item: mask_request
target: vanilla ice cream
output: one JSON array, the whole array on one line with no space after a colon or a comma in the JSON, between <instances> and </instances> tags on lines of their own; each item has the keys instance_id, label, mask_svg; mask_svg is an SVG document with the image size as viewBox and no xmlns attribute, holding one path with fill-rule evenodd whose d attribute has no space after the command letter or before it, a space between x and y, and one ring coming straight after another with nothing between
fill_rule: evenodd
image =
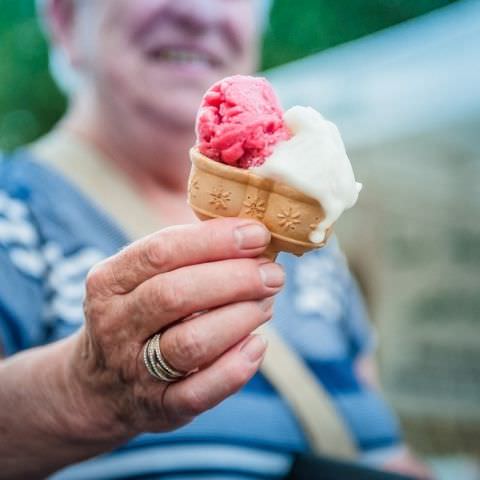
<instances>
[{"instance_id":1,"label":"vanilla ice cream","mask_svg":"<svg viewBox=\"0 0 480 480\"><path fill-rule=\"evenodd\" d=\"M356 203L362 184L355 181L353 170L337 127L311 107L295 106L285 112L283 120L293 135L289 140L279 142L275 146L272 154L268 157L263 165L251 170L256 174L267 177L273 177L302 191L306 194L318 200L325 212L325 217L313 231L310 235L310 240L315 243L321 243L324 239L326 230L334 223L345 210L351 207Z\"/></svg>"}]
</instances>

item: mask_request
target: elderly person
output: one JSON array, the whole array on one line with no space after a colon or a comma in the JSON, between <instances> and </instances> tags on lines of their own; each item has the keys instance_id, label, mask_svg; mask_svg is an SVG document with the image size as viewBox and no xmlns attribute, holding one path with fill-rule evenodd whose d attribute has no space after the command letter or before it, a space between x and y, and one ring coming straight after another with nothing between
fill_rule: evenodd
<instances>
[{"instance_id":1,"label":"elderly person","mask_svg":"<svg viewBox=\"0 0 480 480\"><path fill-rule=\"evenodd\" d=\"M53 133L30 148L20 150L0 167L0 339L5 359L0 362L0 478L41 478L73 463L53 478L280 478L287 473L293 453L308 450L307 441L291 410L258 371L266 349L265 340L252 332L272 317L273 296L279 296L274 326L299 353L331 395L364 460L382 466L423 473L401 445L396 422L374 388L368 385L372 342L361 301L336 244L301 259L282 257L283 268L260 257L269 241L269 232L261 225L245 219L228 219L196 224L184 199L189 165L187 153L193 142L194 117L202 94L214 81L226 75L255 71L258 48L258 0L47 0L45 7L52 42L75 71L75 87L70 93L68 112ZM163 361L160 372L151 366L146 342ZM69 175L84 170L86 183ZM136 237L154 232L127 246Z\"/></svg>"}]
</instances>

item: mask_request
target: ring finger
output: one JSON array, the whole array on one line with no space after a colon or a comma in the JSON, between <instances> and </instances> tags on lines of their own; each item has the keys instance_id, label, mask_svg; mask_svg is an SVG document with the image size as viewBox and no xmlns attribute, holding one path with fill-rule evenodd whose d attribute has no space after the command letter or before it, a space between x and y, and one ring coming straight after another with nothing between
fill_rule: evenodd
<instances>
[{"instance_id":1,"label":"ring finger","mask_svg":"<svg viewBox=\"0 0 480 480\"><path fill-rule=\"evenodd\" d=\"M240 302L212 310L188 321L177 324L167 329L160 339L160 349L164 358L168 364L176 370L187 372L210 364L228 350L250 334L255 329L272 317L273 298L268 298L260 301Z\"/></svg>"}]
</instances>

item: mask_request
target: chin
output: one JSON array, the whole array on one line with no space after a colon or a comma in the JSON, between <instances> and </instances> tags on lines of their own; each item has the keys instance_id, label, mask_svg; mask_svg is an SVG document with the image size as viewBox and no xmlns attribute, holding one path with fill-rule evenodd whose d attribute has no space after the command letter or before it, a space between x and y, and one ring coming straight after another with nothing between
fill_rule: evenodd
<instances>
[{"instance_id":1,"label":"chin","mask_svg":"<svg viewBox=\"0 0 480 480\"><path fill-rule=\"evenodd\" d=\"M159 102L144 102L137 113L149 124L152 129L158 132L160 130L175 130L190 131L193 136L194 131L195 121L200 99L196 99L189 102L184 98L177 101L173 98L166 100L164 99Z\"/></svg>"},{"instance_id":2,"label":"chin","mask_svg":"<svg viewBox=\"0 0 480 480\"><path fill-rule=\"evenodd\" d=\"M190 128L193 130L198 109L205 90L202 85L201 89L177 88L169 90L169 95L164 95L160 98L154 99L150 98L150 108L155 112L155 116L160 120L168 120L172 126Z\"/></svg>"}]
</instances>

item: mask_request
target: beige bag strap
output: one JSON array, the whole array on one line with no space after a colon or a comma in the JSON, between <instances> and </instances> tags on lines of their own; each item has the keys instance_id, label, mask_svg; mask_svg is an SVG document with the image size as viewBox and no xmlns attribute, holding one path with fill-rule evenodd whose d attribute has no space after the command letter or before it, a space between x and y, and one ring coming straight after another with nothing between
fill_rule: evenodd
<instances>
[{"instance_id":1,"label":"beige bag strap","mask_svg":"<svg viewBox=\"0 0 480 480\"><path fill-rule=\"evenodd\" d=\"M290 406L299 422L313 452L319 455L323 455L346 460L355 460L357 456L357 450L352 440L350 433L336 409L329 395L315 377L304 361L283 339L271 326L266 326L258 330L268 339L268 348L261 369L263 373L287 402Z\"/></svg>"},{"instance_id":2,"label":"beige bag strap","mask_svg":"<svg viewBox=\"0 0 480 480\"><path fill-rule=\"evenodd\" d=\"M348 430L336 410L328 394L314 376L301 357L289 347L270 325L259 330L267 339L269 344L261 371L290 406L300 424L313 452L317 454L350 460L356 459L357 452ZM62 132L33 148L34 153L63 174L108 213L122 226L133 240L153 232L161 228L161 223L124 177L105 160L100 159L98 154L72 136Z\"/></svg>"},{"instance_id":3,"label":"beige bag strap","mask_svg":"<svg viewBox=\"0 0 480 480\"><path fill-rule=\"evenodd\" d=\"M70 133L62 130L51 133L38 143L32 145L31 149L37 159L59 171L102 210L109 214L127 233L133 239L137 239L154 232L164 227L158 215L133 187L129 179L98 152L93 148Z\"/></svg>"}]
</instances>

